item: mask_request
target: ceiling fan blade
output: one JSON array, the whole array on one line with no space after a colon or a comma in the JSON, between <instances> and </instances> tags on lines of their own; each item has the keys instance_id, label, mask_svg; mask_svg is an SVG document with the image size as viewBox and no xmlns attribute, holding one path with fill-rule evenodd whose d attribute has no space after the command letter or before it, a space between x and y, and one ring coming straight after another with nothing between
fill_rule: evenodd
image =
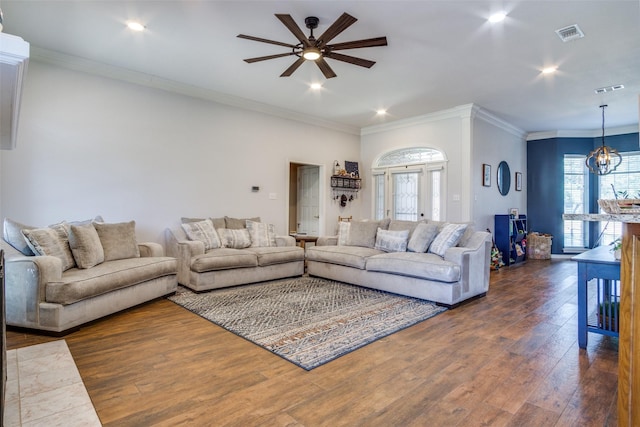
<instances>
[{"instance_id":1,"label":"ceiling fan blade","mask_svg":"<svg viewBox=\"0 0 640 427\"><path fill-rule=\"evenodd\" d=\"M292 52L288 52L290 53L275 54L266 56L244 59L244 61L248 63L252 63L267 60L283 57L293 55L294 53Z\"/></svg>"},{"instance_id":2,"label":"ceiling fan blade","mask_svg":"<svg viewBox=\"0 0 640 427\"><path fill-rule=\"evenodd\" d=\"M290 44L266 39L247 35L241 34L240 34L236 37L254 41L255 41L272 44L291 48L295 48L297 46Z\"/></svg>"},{"instance_id":3,"label":"ceiling fan blade","mask_svg":"<svg viewBox=\"0 0 640 427\"><path fill-rule=\"evenodd\" d=\"M315 61L318 66L324 75L326 79L332 78L337 76L325 60L321 57Z\"/></svg>"},{"instance_id":4,"label":"ceiling fan blade","mask_svg":"<svg viewBox=\"0 0 640 427\"><path fill-rule=\"evenodd\" d=\"M277 14L275 15L300 42L306 47L312 46L311 44L303 32L290 15L286 14Z\"/></svg>"},{"instance_id":5,"label":"ceiling fan blade","mask_svg":"<svg viewBox=\"0 0 640 427\"><path fill-rule=\"evenodd\" d=\"M279 76L282 77L288 77L292 75L295 70L300 67L301 64L305 62L305 58L300 58L297 60Z\"/></svg>"},{"instance_id":6,"label":"ceiling fan blade","mask_svg":"<svg viewBox=\"0 0 640 427\"><path fill-rule=\"evenodd\" d=\"M386 37L376 37L378 38L373 38L353 41L334 44L326 47L333 51L336 50L340 50L371 47L383 46L387 46L387 41Z\"/></svg>"},{"instance_id":7,"label":"ceiling fan blade","mask_svg":"<svg viewBox=\"0 0 640 427\"><path fill-rule=\"evenodd\" d=\"M350 26L358 20L354 17L344 12L333 24L329 26L321 36L317 38L318 42L317 47L321 48Z\"/></svg>"},{"instance_id":8,"label":"ceiling fan blade","mask_svg":"<svg viewBox=\"0 0 640 427\"><path fill-rule=\"evenodd\" d=\"M372 61L364 59L346 55L338 53L331 52L331 53L325 55L325 57L336 60L345 62L363 67L370 68L375 64L375 61Z\"/></svg>"}]
</instances>

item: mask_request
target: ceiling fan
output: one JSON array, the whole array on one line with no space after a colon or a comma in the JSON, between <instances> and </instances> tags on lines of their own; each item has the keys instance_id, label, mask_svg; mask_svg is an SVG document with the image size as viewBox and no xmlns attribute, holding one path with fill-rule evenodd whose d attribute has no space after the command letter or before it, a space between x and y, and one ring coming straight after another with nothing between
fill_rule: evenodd
<instances>
[{"instance_id":1,"label":"ceiling fan","mask_svg":"<svg viewBox=\"0 0 640 427\"><path fill-rule=\"evenodd\" d=\"M317 28L319 20L317 17L307 17L305 21L306 27L310 29L310 35L308 39L289 14L274 14L300 42L296 44L285 43L247 35L240 34L236 37L250 40L282 46L291 48L290 52L259 57L244 59L245 62L250 63L294 55L299 58L279 76L288 78L306 60L314 61L327 79L337 76L325 60L325 58L333 59L368 68L373 66L376 62L335 52L341 50L381 46L387 46L386 36L333 44L327 44L354 23L358 19L344 12L323 34L316 39L313 34L313 30Z\"/></svg>"}]
</instances>

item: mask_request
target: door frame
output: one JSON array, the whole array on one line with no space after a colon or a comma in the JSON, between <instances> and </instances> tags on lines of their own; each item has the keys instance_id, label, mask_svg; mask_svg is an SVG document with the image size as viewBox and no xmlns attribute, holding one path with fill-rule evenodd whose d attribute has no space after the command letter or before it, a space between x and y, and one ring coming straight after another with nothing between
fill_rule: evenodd
<instances>
[{"instance_id":1,"label":"door frame","mask_svg":"<svg viewBox=\"0 0 640 427\"><path fill-rule=\"evenodd\" d=\"M298 194L297 181L297 166L313 166L318 167L319 183L318 193L319 221L319 230L318 234L321 236L325 234L326 202L324 195L327 193L327 185L325 177L326 166L322 164L304 161L288 160L287 164L288 168L287 175L288 181L287 190L288 192L286 200L288 204L287 207L287 234L296 229L297 229L297 219L294 213L297 212L297 198ZM292 224L292 215L295 217ZM296 170L296 174L291 172Z\"/></svg>"}]
</instances>

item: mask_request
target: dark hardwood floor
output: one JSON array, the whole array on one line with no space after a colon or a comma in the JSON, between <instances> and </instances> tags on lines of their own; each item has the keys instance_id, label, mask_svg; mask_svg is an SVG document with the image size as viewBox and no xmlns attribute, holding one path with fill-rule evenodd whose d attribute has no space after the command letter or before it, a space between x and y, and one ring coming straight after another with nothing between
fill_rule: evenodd
<instances>
[{"instance_id":1,"label":"dark hardwood floor","mask_svg":"<svg viewBox=\"0 0 640 427\"><path fill-rule=\"evenodd\" d=\"M100 419L105 426L193 425L198 426L529 426L616 426L617 358L618 339L590 334L587 351L577 348L576 264L570 260L531 261L492 273L488 296L440 315L378 341L308 372L166 300L158 300L96 322L65 337ZM56 339L9 330L7 340L10 349Z\"/></svg>"}]
</instances>

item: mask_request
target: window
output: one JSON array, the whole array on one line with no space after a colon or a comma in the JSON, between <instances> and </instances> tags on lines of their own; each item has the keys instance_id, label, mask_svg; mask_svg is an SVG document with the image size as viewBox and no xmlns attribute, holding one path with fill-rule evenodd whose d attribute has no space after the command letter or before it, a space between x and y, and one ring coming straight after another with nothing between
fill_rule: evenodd
<instances>
[{"instance_id":1,"label":"window","mask_svg":"<svg viewBox=\"0 0 640 427\"><path fill-rule=\"evenodd\" d=\"M436 150L425 148L410 148L390 152L380 158L373 171L374 205L374 218L381 219L386 217L402 220L419 220L427 217L433 220L440 220L443 213L443 202L442 193L445 162L444 154Z\"/></svg>"},{"instance_id":2,"label":"window","mask_svg":"<svg viewBox=\"0 0 640 427\"><path fill-rule=\"evenodd\" d=\"M640 157L640 152L627 152L621 154L622 158L622 162L614 172L599 177L599 199L615 199L617 194L618 198L640 198ZM600 222L600 232L599 245L607 245L622 235L622 224L619 222Z\"/></svg>"},{"instance_id":3,"label":"window","mask_svg":"<svg viewBox=\"0 0 640 427\"><path fill-rule=\"evenodd\" d=\"M578 155L564 155L564 208L563 212L566 214L580 214L588 212L587 203L589 199L588 188L588 169L586 168L584 156ZM564 241L563 243L565 252L574 252L588 247L588 229L584 221L564 220Z\"/></svg>"}]
</instances>

